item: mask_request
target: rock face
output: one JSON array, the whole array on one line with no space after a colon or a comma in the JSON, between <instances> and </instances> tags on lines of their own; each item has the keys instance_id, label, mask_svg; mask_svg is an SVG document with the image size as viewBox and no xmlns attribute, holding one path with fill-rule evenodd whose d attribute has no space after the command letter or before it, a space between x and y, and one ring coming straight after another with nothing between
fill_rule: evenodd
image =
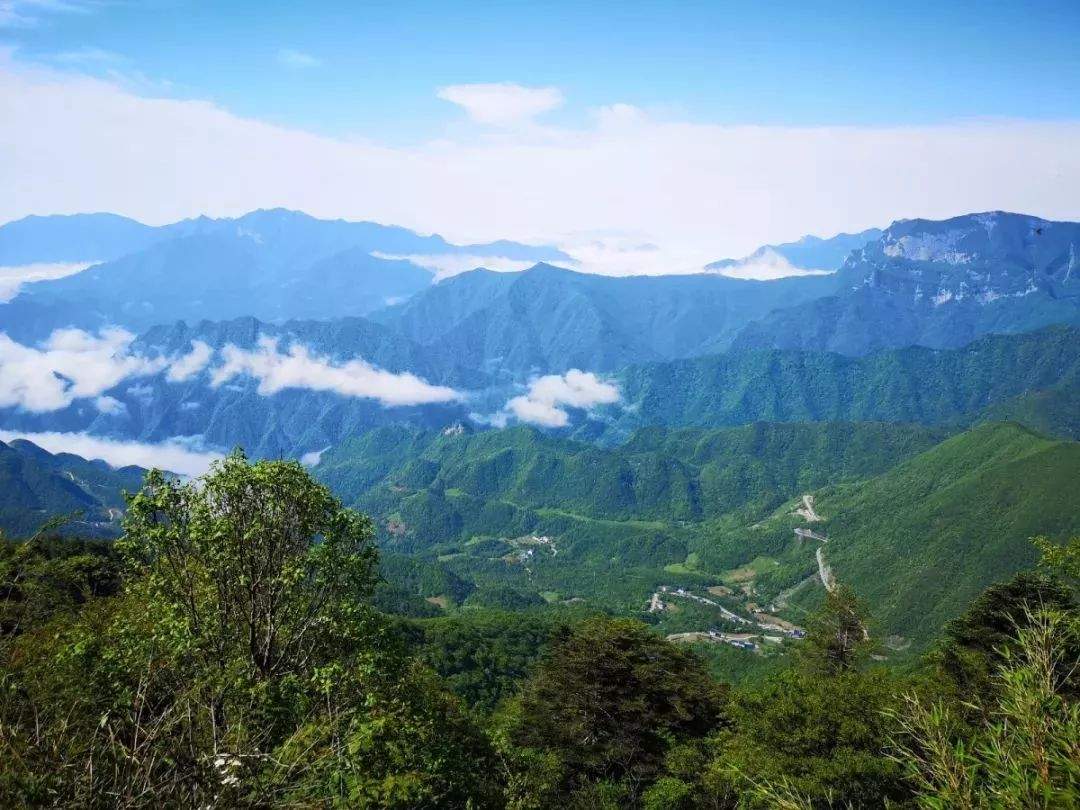
<instances>
[{"instance_id":1,"label":"rock face","mask_svg":"<svg viewBox=\"0 0 1080 810\"><path fill-rule=\"evenodd\" d=\"M747 327L735 342L738 347L826 350L860 356L876 350L911 345L948 348L961 346L984 334L1030 331L1052 323L1080 323L1080 224L1048 221L1030 216L995 212L962 216L945 221L909 220L894 223L875 241L851 253L839 272L837 294L775 313Z\"/></svg>"}]
</instances>

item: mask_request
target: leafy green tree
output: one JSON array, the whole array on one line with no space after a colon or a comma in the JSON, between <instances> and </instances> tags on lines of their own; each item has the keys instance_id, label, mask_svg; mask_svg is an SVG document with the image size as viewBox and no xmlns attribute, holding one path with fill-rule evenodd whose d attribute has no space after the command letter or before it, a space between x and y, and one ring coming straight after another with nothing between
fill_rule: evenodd
<instances>
[{"instance_id":1,"label":"leafy green tree","mask_svg":"<svg viewBox=\"0 0 1080 810\"><path fill-rule=\"evenodd\" d=\"M874 649L867 627L866 608L849 586L840 585L827 592L823 606L807 622L807 636L801 648L805 666L827 675L834 675L852 671L865 661Z\"/></svg>"},{"instance_id":2,"label":"leafy green tree","mask_svg":"<svg viewBox=\"0 0 1080 810\"><path fill-rule=\"evenodd\" d=\"M504 718L508 745L548 753L556 757L562 770L558 794L564 798L578 796L581 802L598 791L609 799L621 790L631 797L639 795L659 773L666 753L675 739L703 737L721 724L722 690L709 676L703 662L692 652L667 642L637 621L616 619L588 619L555 642Z\"/></svg>"},{"instance_id":3,"label":"leafy green tree","mask_svg":"<svg viewBox=\"0 0 1080 810\"><path fill-rule=\"evenodd\" d=\"M959 699L974 705L983 699L993 700L992 692L1000 682L995 676L1018 642L1017 631L1026 626L1031 617L1046 609L1068 613L1077 611L1077 604L1069 589L1059 580L1040 572L1023 572L1005 582L993 585L983 591L962 615L947 625L938 657L940 667L947 683ZM1065 681L1064 688L1072 692L1080 691L1080 673L1074 673ZM1080 647L1075 647L1070 653L1080 656Z\"/></svg>"},{"instance_id":4,"label":"leafy green tree","mask_svg":"<svg viewBox=\"0 0 1080 810\"><path fill-rule=\"evenodd\" d=\"M776 807L780 796L801 797L809 807L845 806L870 808L904 800L911 792L902 777L901 768L888 757L889 720L884 713L898 695L894 678L883 671L862 672L851 670L828 675L804 668L789 670L766 681L762 686L736 694L731 710L734 731L719 741L705 779L706 788L716 797L741 797L745 804L755 807Z\"/></svg>"},{"instance_id":5,"label":"leafy green tree","mask_svg":"<svg viewBox=\"0 0 1080 810\"><path fill-rule=\"evenodd\" d=\"M296 462L247 462L239 452L222 461L201 481L183 483L151 472L142 491L131 500L121 547L129 563L128 580L120 597L90 601L74 615L21 635L5 657L0 710L0 804L136 807L157 803L169 806L266 806L272 804L402 807L484 806L490 802L490 746L456 701L430 672L408 659L402 641L368 603L377 565L369 520L344 508Z\"/></svg>"}]
</instances>

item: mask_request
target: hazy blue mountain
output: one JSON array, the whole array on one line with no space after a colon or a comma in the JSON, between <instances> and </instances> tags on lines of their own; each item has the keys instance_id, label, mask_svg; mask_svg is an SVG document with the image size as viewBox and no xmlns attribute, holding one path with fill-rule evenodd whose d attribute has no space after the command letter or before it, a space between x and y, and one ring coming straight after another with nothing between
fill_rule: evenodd
<instances>
[{"instance_id":1,"label":"hazy blue mountain","mask_svg":"<svg viewBox=\"0 0 1080 810\"><path fill-rule=\"evenodd\" d=\"M434 428L468 418L469 403L454 403L388 408L374 400L344 396L330 391L287 389L271 395L259 394L257 380L241 375L214 387L208 369L183 382L169 381L165 373L126 380L107 393L123 405L114 413L103 413L83 399L60 411L36 414L10 408L0 411L0 425L24 431L85 431L110 438L156 442L179 436L202 436L207 445L225 450L239 445L255 457L293 456L319 450L344 438L383 425L400 423ZM429 382L466 390L485 387L489 380L474 370L460 365L452 353L423 349L385 327L358 318L329 321L295 321L279 325L265 324L252 318L155 328L141 336L133 348L141 354L174 356L188 352L194 339L218 349L228 344L251 350L262 335L279 339L282 352L294 341L307 346L313 354L337 360L361 359L392 372L410 371Z\"/></svg>"},{"instance_id":2,"label":"hazy blue mountain","mask_svg":"<svg viewBox=\"0 0 1080 810\"><path fill-rule=\"evenodd\" d=\"M959 347L984 334L1025 332L1056 323L1080 323L1080 223L1048 221L1024 215L992 212L962 216L943 221L908 220L895 223L876 241L852 253L839 272L837 294L782 309L748 326L735 342L739 347L819 349L859 355L885 348L918 345L940 348Z\"/></svg>"},{"instance_id":3,"label":"hazy blue mountain","mask_svg":"<svg viewBox=\"0 0 1080 810\"><path fill-rule=\"evenodd\" d=\"M1080 384L1080 328L1052 327L1032 334L988 336L961 348L946 351L912 347L854 358L834 353L787 350L740 350L714 356L629 367L618 376L624 403L603 411L604 426L594 423L581 428L583 435L598 435L615 441L641 426L654 425L713 427L757 421L877 421L943 423L970 421L986 407L1029 392Z\"/></svg>"},{"instance_id":4,"label":"hazy blue mountain","mask_svg":"<svg viewBox=\"0 0 1080 810\"><path fill-rule=\"evenodd\" d=\"M870 242L880 238L882 231L876 227L852 234L842 233L830 238L823 238L807 235L794 242L762 246L752 253L740 259L724 259L706 265L705 270L738 275L739 271L750 266L773 263L779 264L778 257L796 269L804 271L835 271L844 263L851 251L864 247Z\"/></svg>"},{"instance_id":5,"label":"hazy blue mountain","mask_svg":"<svg viewBox=\"0 0 1080 810\"><path fill-rule=\"evenodd\" d=\"M490 373L518 379L532 373L561 372L571 368L608 372L632 362L693 356L723 349L743 326L779 307L832 293L833 280L820 277L794 278L769 282L737 280L714 275L611 277L583 274L541 263L522 273L498 273L477 269L434 285L401 305L370 316L394 328L421 345L449 347L462 362Z\"/></svg>"},{"instance_id":6,"label":"hazy blue mountain","mask_svg":"<svg viewBox=\"0 0 1080 810\"><path fill-rule=\"evenodd\" d=\"M9 536L17 537L31 534L51 517L79 512L81 516L67 525L64 530L89 536L110 536L118 533L118 520L124 504L121 492L138 490L145 471L136 467L113 468L101 461L90 461L71 454L52 454L26 440L16 440L9 443L0 442L0 529Z\"/></svg>"},{"instance_id":7,"label":"hazy blue mountain","mask_svg":"<svg viewBox=\"0 0 1080 810\"><path fill-rule=\"evenodd\" d=\"M156 324L205 318L219 320L250 316L271 322L299 318L331 318L361 315L408 297L430 285L432 273L411 262L375 256L456 254L532 260L568 258L558 250L506 242L463 246L451 245L438 236L421 236L405 229L363 222L325 221L287 210L258 211L236 219L197 218L154 229L123 219L129 228L139 228L140 239L127 242L132 250L121 250L121 240L115 240L113 256L78 255L87 240L73 242L69 258L109 259L70 277L28 284L17 298L0 309L0 329L19 340L40 339L57 327L74 326L91 329L114 323L138 332ZM93 232L97 216L49 219L28 225L26 220L0 227L0 245L9 230L12 240L31 229L37 241L24 239L20 261L42 261L52 243L62 243L68 231ZM114 218L103 220L115 228Z\"/></svg>"},{"instance_id":8,"label":"hazy blue mountain","mask_svg":"<svg viewBox=\"0 0 1080 810\"><path fill-rule=\"evenodd\" d=\"M106 261L140 250L165 237L161 230L115 214L98 213L70 215L30 216L0 226L0 265L22 265L36 263L98 261Z\"/></svg>"},{"instance_id":9,"label":"hazy blue mountain","mask_svg":"<svg viewBox=\"0 0 1080 810\"><path fill-rule=\"evenodd\" d=\"M233 234L193 234L158 243L145 250L93 267L67 278L32 285L5 308L0 308L0 321L14 338L40 338L56 327L74 325L89 329L115 323L138 333L156 324L182 320L223 320L249 315L268 321L309 317L334 318L362 314L397 298L406 297L431 284L431 273L406 261L380 259L356 248L307 262L289 263L275 247L258 243L250 237ZM32 323L22 316L37 307ZM69 303L81 302L80 310L73 312ZM41 311L54 313L60 317L42 316Z\"/></svg>"}]
</instances>

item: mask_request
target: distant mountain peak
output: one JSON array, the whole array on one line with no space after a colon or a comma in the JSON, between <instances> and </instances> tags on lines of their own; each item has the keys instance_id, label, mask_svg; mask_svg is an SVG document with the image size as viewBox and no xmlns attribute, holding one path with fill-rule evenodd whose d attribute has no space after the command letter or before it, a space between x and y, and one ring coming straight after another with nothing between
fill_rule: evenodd
<instances>
[{"instance_id":1,"label":"distant mountain peak","mask_svg":"<svg viewBox=\"0 0 1080 810\"><path fill-rule=\"evenodd\" d=\"M798 275L811 275L836 271L851 252L878 238L882 232L878 229L870 229L857 233L840 233L827 239L807 234L794 242L761 246L752 253L739 259L725 259L706 265L705 270L736 278L766 280Z\"/></svg>"}]
</instances>

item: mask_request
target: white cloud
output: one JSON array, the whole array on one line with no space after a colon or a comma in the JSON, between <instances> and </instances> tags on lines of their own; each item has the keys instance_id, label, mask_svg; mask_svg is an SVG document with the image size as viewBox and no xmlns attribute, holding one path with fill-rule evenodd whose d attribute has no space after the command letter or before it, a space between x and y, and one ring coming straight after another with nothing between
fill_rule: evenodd
<instances>
[{"instance_id":1,"label":"white cloud","mask_svg":"<svg viewBox=\"0 0 1080 810\"><path fill-rule=\"evenodd\" d=\"M305 466L312 467L316 466L320 463L322 455L331 448L327 446L319 450L307 452L301 456L300 463Z\"/></svg>"},{"instance_id":2,"label":"white cloud","mask_svg":"<svg viewBox=\"0 0 1080 810\"><path fill-rule=\"evenodd\" d=\"M64 408L77 399L96 398L126 379L156 373L166 366L167 360L145 358L129 353L134 336L122 329L106 329L96 335L77 329L55 330L50 337L38 347L24 346L0 332L0 407L16 407L32 412L46 412Z\"/></svg>"},{"instance_id":3,"label":"white cloud","mask_svg":"<svg viewBox=\"0 0 1080 810\"><path fill-rule=\"evenodd\" d=\"M589 409L602 404L611 404L619 401L620 393L617 386L602 381L594 373L571 369L564 375L545 375L532 381L526 394L510 399L504 409L521 421L548 427L565 427L570 420L565 407Z\"/></svg>"},{"instance_id":4,"label":"white cloud","mask_svg":"<svg viewBox=\"0 0 1080 810\"><path fill-rule=\"evenodd\" d=\"M763 244L787 242L808 233L857 232L901 217L943 218L972 210L1024 211L1051 219L1080 219L1080 122L981 120L922 126L855 127L730 126L658 120L634 109L608 109L580 130L535 126L466 136L399 149L359 140L342 140L238 117L206 101L147 98L111 83L32 67L0 55L0 221L42 212L110 210L149 222L169 221L200 214L234 216L259 207L291 206L325 218L345 217L406 225L424 232L435 228L457 242L483 242L501 238L550 243L584 231L629 233L660 248L635 259L635 272L699 269L720 256L744 256ZM687 267L684 254L701 256L696 268ZM117 150L114 144L139 143L139 150Z\"/></svg>"},{"instance_id":5,"label":"white cloud","mask_svg":"<svg viewBox=\"0 0 1080 810\"><path fill-rule=\"evenodd\" d=\"M527 87L512 83L457 84L440 88L437 92L438 97L462 107L473 120L482 124L499 127L510 127L530 122L538 116L562 106L564 100L561 91L553 87Z\"/></svg>"},{"instance_id":6,"label":"white cloud","mask_svg":"<svg viewBox=\"0 0 1080 810\"><path fill-rule=\"evenodd\" d=\"M192 350L187 354L172 361L167 372L167 379L171 382L184 382L202 371L209 363L213 353L213 349L203 341L195 340L191 342Z\"/></svg>"},{"instance_id":7,"label":"white cloud","mask_svg":"<svg viewBox=\"0 0 1080 810\"><path fill-rule=\"evenodd\" d=\"M396 255L373 252L373 256L393 260L405 260L431 271L436 282L474 269L481 268L501 272L515 272L524 270L534 265L535 261L525 261L493 256L484 256L463 254L413 255Z\"/></svg>"},{"instance_id":8,"label":"white cloud","mask_svg":"<svg viewBox=\"0 0 1080 810\"><path fill-rule=\"evenodd\" d=\"M212 383L215 387L237 376L246 375L259 380L258 393L268 396L286 389L297 388L319 391L331 391L344 396L374 399L387 406L403 406L453 401L461 398L461 394L448 387L432 385L411 373L393 373L373 366L359 358L338 364L327 358L315 356L303 345L293 343L286 352L279 351L277 339L263 335L253 351L244 350L230 344L221 349L222 364L213 370Z\"/></svg>"},{"instance_id":9,"label":"white cloud","mask_svg":"<svg viewBox=\"0 0 1080 810\"><path fill-rule=\"evenodd\" d=\"M96 262L90 261L71 263L37 263L25 265L0 266L0 303L5 303L13 299L18 293L24 284L45 280L61 278L82 271Z\"/></svg>"},{"instance_id":10,"label":"white cloud","mask_svg":"<svg viewBox=\"0 0 1080 810\"><path fill-rule=\"evenodd\" d=\"M292 49L280 49L277 53L277 60L281 65L291 68L309 68L321 66L324 62L311 54Z\"/></svg>"},{"instance_id":11,"label":"white cloud","mask_svg":"<svg viewBox=\"0 0 1080 810\"><path fill-rule=\"evenodd\" d=\"M95 408L101 413L108 415L119 415L127 413L126 405L122 402L111 396L104 395L96 398L94 401Z\"/></svg>"},{"instance_id":12,"label":"white cloud","mask_svg":"<svg viewBox=\"0 0 1080 810\"><path fill-rule=\"evenodd\" d=\"M15 439L26 439L52 453L71 453L89 459L100 459L114 467L134 465L149 468L155 467L188 476L196 476L205 473L212 462L223 458L221 453L198 450L198 441L176 437L161 443L128 442L101 438L85 433L45 432L27 432L0 430L0 441L10 442Z\"/></svg>"},{"instance_id":13,"label":"white cloud","mask_svg":"<svg viewBox=\"0 0 1080 810\"><path fill-rule=\"evenodd\" d=\"M833 271L801 268L793 264L785 257L770 247L765 247L727 267L716 270L716 273L733 278L746 279L769 280L793 276L818 275L827 275Z\"/></svg>"}]
</instances>

